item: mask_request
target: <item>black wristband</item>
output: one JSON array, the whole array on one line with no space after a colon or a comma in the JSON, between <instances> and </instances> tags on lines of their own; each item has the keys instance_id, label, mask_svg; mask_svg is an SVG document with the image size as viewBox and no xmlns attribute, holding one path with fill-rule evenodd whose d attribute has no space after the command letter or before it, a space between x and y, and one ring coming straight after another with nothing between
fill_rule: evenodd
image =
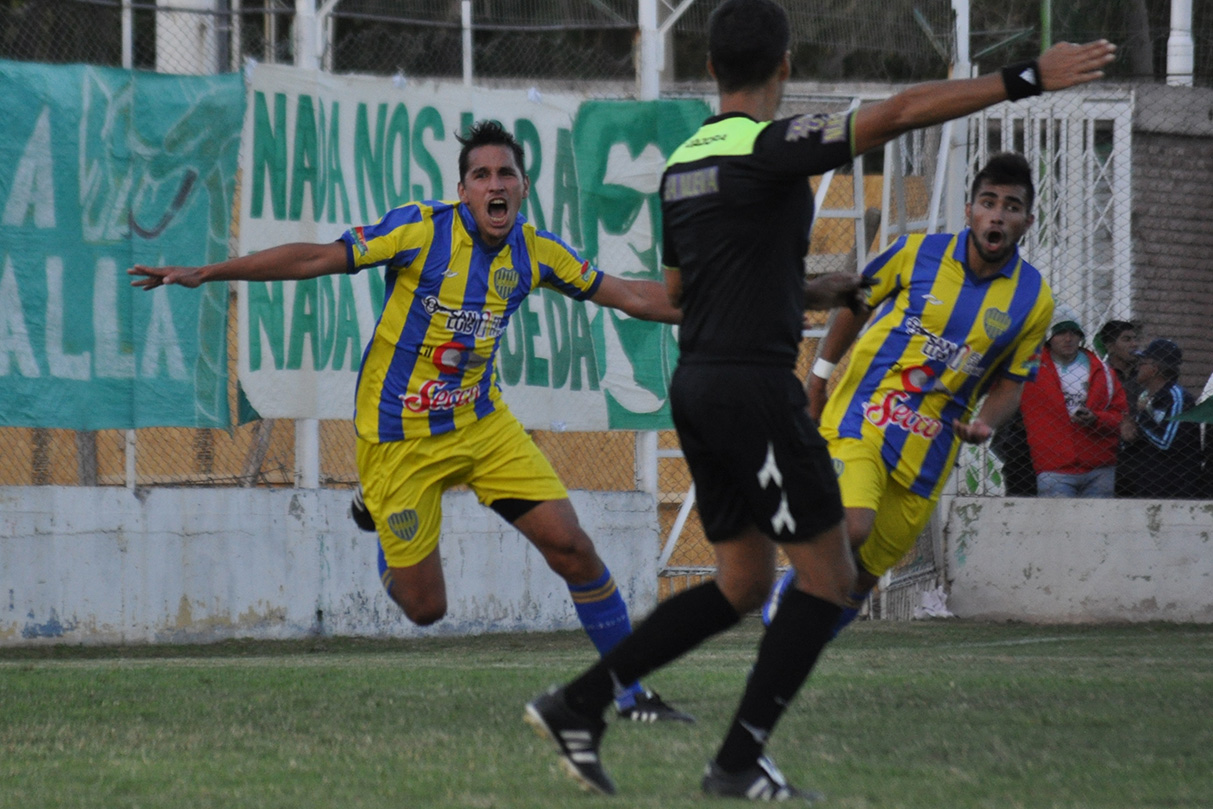
<instances>
[{"instance_id":1,"label":"black wristband","mask_svg":"<svg viewBox=\"0 0 1213 809\"><path fill-rule=\"evenodd\" d=\"M1040 74L1039 66L1036 60L1026 60L1005 66L1001 70L1001 76L1009 100L1014 101L1028 97L1040 95L1043 91Z\"/></svg>"}]
</instances>

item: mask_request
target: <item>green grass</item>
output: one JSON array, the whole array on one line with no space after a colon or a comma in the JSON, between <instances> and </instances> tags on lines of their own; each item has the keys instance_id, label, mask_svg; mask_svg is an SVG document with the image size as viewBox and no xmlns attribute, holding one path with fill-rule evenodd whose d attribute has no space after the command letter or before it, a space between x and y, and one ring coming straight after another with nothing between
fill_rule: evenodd
<instances>
[{"instance_id":1,"label":"green grass","mask_svg":"<svg viewBox=\"0 0 1213 809\"><path fill-rule=\"evenodd\" d=\"M701 717L695 727L615 725L606 735L602 757L621 788L615 799L586 796L555 767L555 753L520 721L524 701L589 663L592 651L581 633L380 641L330 639L284 643L237 642L195 647L61 648L0 649L0 807L284 807L391 807L397 809L632 807L664 809L736 804L702 798L697 781L735 706L759 633L753 619L646 680L667 698ZM794 782L825 791L836 809L1074 807L1208 807L1213 805L1213 625L1033 626L948 622L858 624L828 649L816 672L777 730L769 751Z\"/></svg>"}]
</instances>

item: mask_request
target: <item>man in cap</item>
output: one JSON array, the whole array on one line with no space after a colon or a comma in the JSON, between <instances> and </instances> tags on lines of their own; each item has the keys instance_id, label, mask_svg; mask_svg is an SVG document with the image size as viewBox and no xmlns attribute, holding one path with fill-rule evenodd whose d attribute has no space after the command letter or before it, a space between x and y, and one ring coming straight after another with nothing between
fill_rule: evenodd
<instances>
[{"instance_id":1,"label":"man in cap","mask_svg":"<svg viewBox=\"0 0 1213 809\"><path fill-rule=\"evenodd\" d=\"M1094 352L1083 347L1085 336L1076 311L1060 303L1056 308L1036 379L1024 386L1020 407L1024 419L1039 496L1111 498L1114 494L1120 427L1127 410L1124 391L1110 367Z\"/></svg>"},{"instance_id":2,"label":"man in cap","mask_svg":"<svg viewBox=\"0 0 1213 809\"><path fill-rule=\"evenodd\" d=\"M1126 477L1132 496L1151 499L1195 499L1200 496L1201 466L1200 428L1197 423L1172 420L1194 405L1194 398L1177 381L1183 357L1181 347L1168 339L1155 339L1137 354L1137 378L1143 389L1143 402L1132 421L1126 422L1122 430L1122 437L1126 444L1121 470Z\"/></svg>"}]
</instances>

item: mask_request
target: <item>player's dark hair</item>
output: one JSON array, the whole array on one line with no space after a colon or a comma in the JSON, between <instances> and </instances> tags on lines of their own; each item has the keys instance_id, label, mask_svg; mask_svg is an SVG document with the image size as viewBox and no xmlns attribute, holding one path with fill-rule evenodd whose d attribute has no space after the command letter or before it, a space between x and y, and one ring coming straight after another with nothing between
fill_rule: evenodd
<instances>
[{"instance_id":1,"label":"player's dark hair","mask_svg":"<svg viewBox=\"0 0 1213 809\"><path fill-rule=\"evenodd\" d=\"M708 25L708 45L709 55L719 88L725 92L733 92L759 86L771 77L781 64L790 42L790 27L787 12L773 0L725 0L710 15Z\"/></svg>"},{"instance_id":2,"label":"player's dark hair","mask_svg":"<svg viewBox=\"0 0 1213 809\"><path fill-rule=\"evenodd\" d=\"M1028 162L1022 154L1011 152L1004 152L992 156L974 178L971 188L970 201L976 201L977 193L982 184L1013 186L1020 186L1026 190L1025 206L1030 213L1034 202L1035 190Z\"/></svg>"},{"instance_id":3,"label":"player's dark hair","mask_svg":"<svg viewBox=\"0 0 1213 809\"><path fill-rule=\"evenodd\" d=\"M520 173L525 174L524 149L517 139L498 122L486 119L475 123L462 135L456 134L456 139L462 146L458 159L459 179L461 183L467 174L470 151L482 146L491 145L506 146L512 150Z\"/></svg>"}]
</instances>

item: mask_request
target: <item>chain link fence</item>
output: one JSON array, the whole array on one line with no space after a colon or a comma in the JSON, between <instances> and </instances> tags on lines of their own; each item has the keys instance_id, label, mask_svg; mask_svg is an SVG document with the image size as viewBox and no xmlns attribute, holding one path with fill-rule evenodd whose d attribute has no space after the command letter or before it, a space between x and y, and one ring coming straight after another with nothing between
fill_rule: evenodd
<instances>
[{"instance_id":1,"label":"chain link fence","mask_svg":"<svg viewBox=\"0 0 1213 809\"><path fill-rule=\"evenodd\" d=\"M1213 204L1213 57L1213 3L1193 4L1194 88L1167 88L1168 0L1093 0L1056 10L1050 34L1054 41L1105 37L1121 44L1120 57L1095 93L1065 95L1053 108L1021 105L1016 113L994 112L971 120L970 176L984 155L1003 149L1022 150L1032 159L1040 188L1036 222L1023 253L1046 272L1061 302L1075 309L1088 348L1108 321L1131 322L1139 350L1163 337L1184 351L1177 379L1193 396L1202 393L1213 367L1208 315L1213 311L1213 233L1207 214ZM457 0L341 0L321 25L322 67L332 72L447 79L470 77L478 84L573 89L590 97L636 96L637 3L632 0L478 0L466 7ZM246 61L293 63L295 56L296 3L283 0L163 0L157 3L111 0L0 1L0 59L53 63L79 63L198 74L238 71ZM296 426L289 421L259 420L222 429L152 429L92 432L20 428L0 428L0 485L110 485L293 486ZM858 97L880 97L901 83L945 77L954 49L948 0L829 0L787 3L793 22L794 83L780 114L844 107ZM869 155L855 175L841 170L831 184L824 208L852 211L819 218L811 247L819 268L855 268L856 228L868 218L867 250L880 249L903 231L922 231L932 212L943 131L917 133L897 152ZM635 488L635 433L538 433L534 437L570 488L627 490ZM711 557L689 502L690 481L672 430L658 434L662 540L684 518L683 538L666 553L670 565L688 570L688 582L705 573ZM981 2L972 8L972 60L983 72L1036 52L1044 25L1034 5ZM952 491L987 495L1028 494L1036 474L1022 438L1004 434L993 450L965 448ZM711 98L704 71L706 19L715 3L705 0L691 4L665 34L662 84L668 94ZM321 423L321 486L351 486L356 482L353 429L348 420ZM229 325L229 409L242 412L235 371L235 316ZM1127 369L1130 405L1145 419L1158 408ZM824 315L812 323L798 369L803 376L814 356ZM676 4L659 3L659 22ZM875 223L868 211L889 212ZM599 261L610 272L610 255Z\"/></svg>"}]
</instances>

